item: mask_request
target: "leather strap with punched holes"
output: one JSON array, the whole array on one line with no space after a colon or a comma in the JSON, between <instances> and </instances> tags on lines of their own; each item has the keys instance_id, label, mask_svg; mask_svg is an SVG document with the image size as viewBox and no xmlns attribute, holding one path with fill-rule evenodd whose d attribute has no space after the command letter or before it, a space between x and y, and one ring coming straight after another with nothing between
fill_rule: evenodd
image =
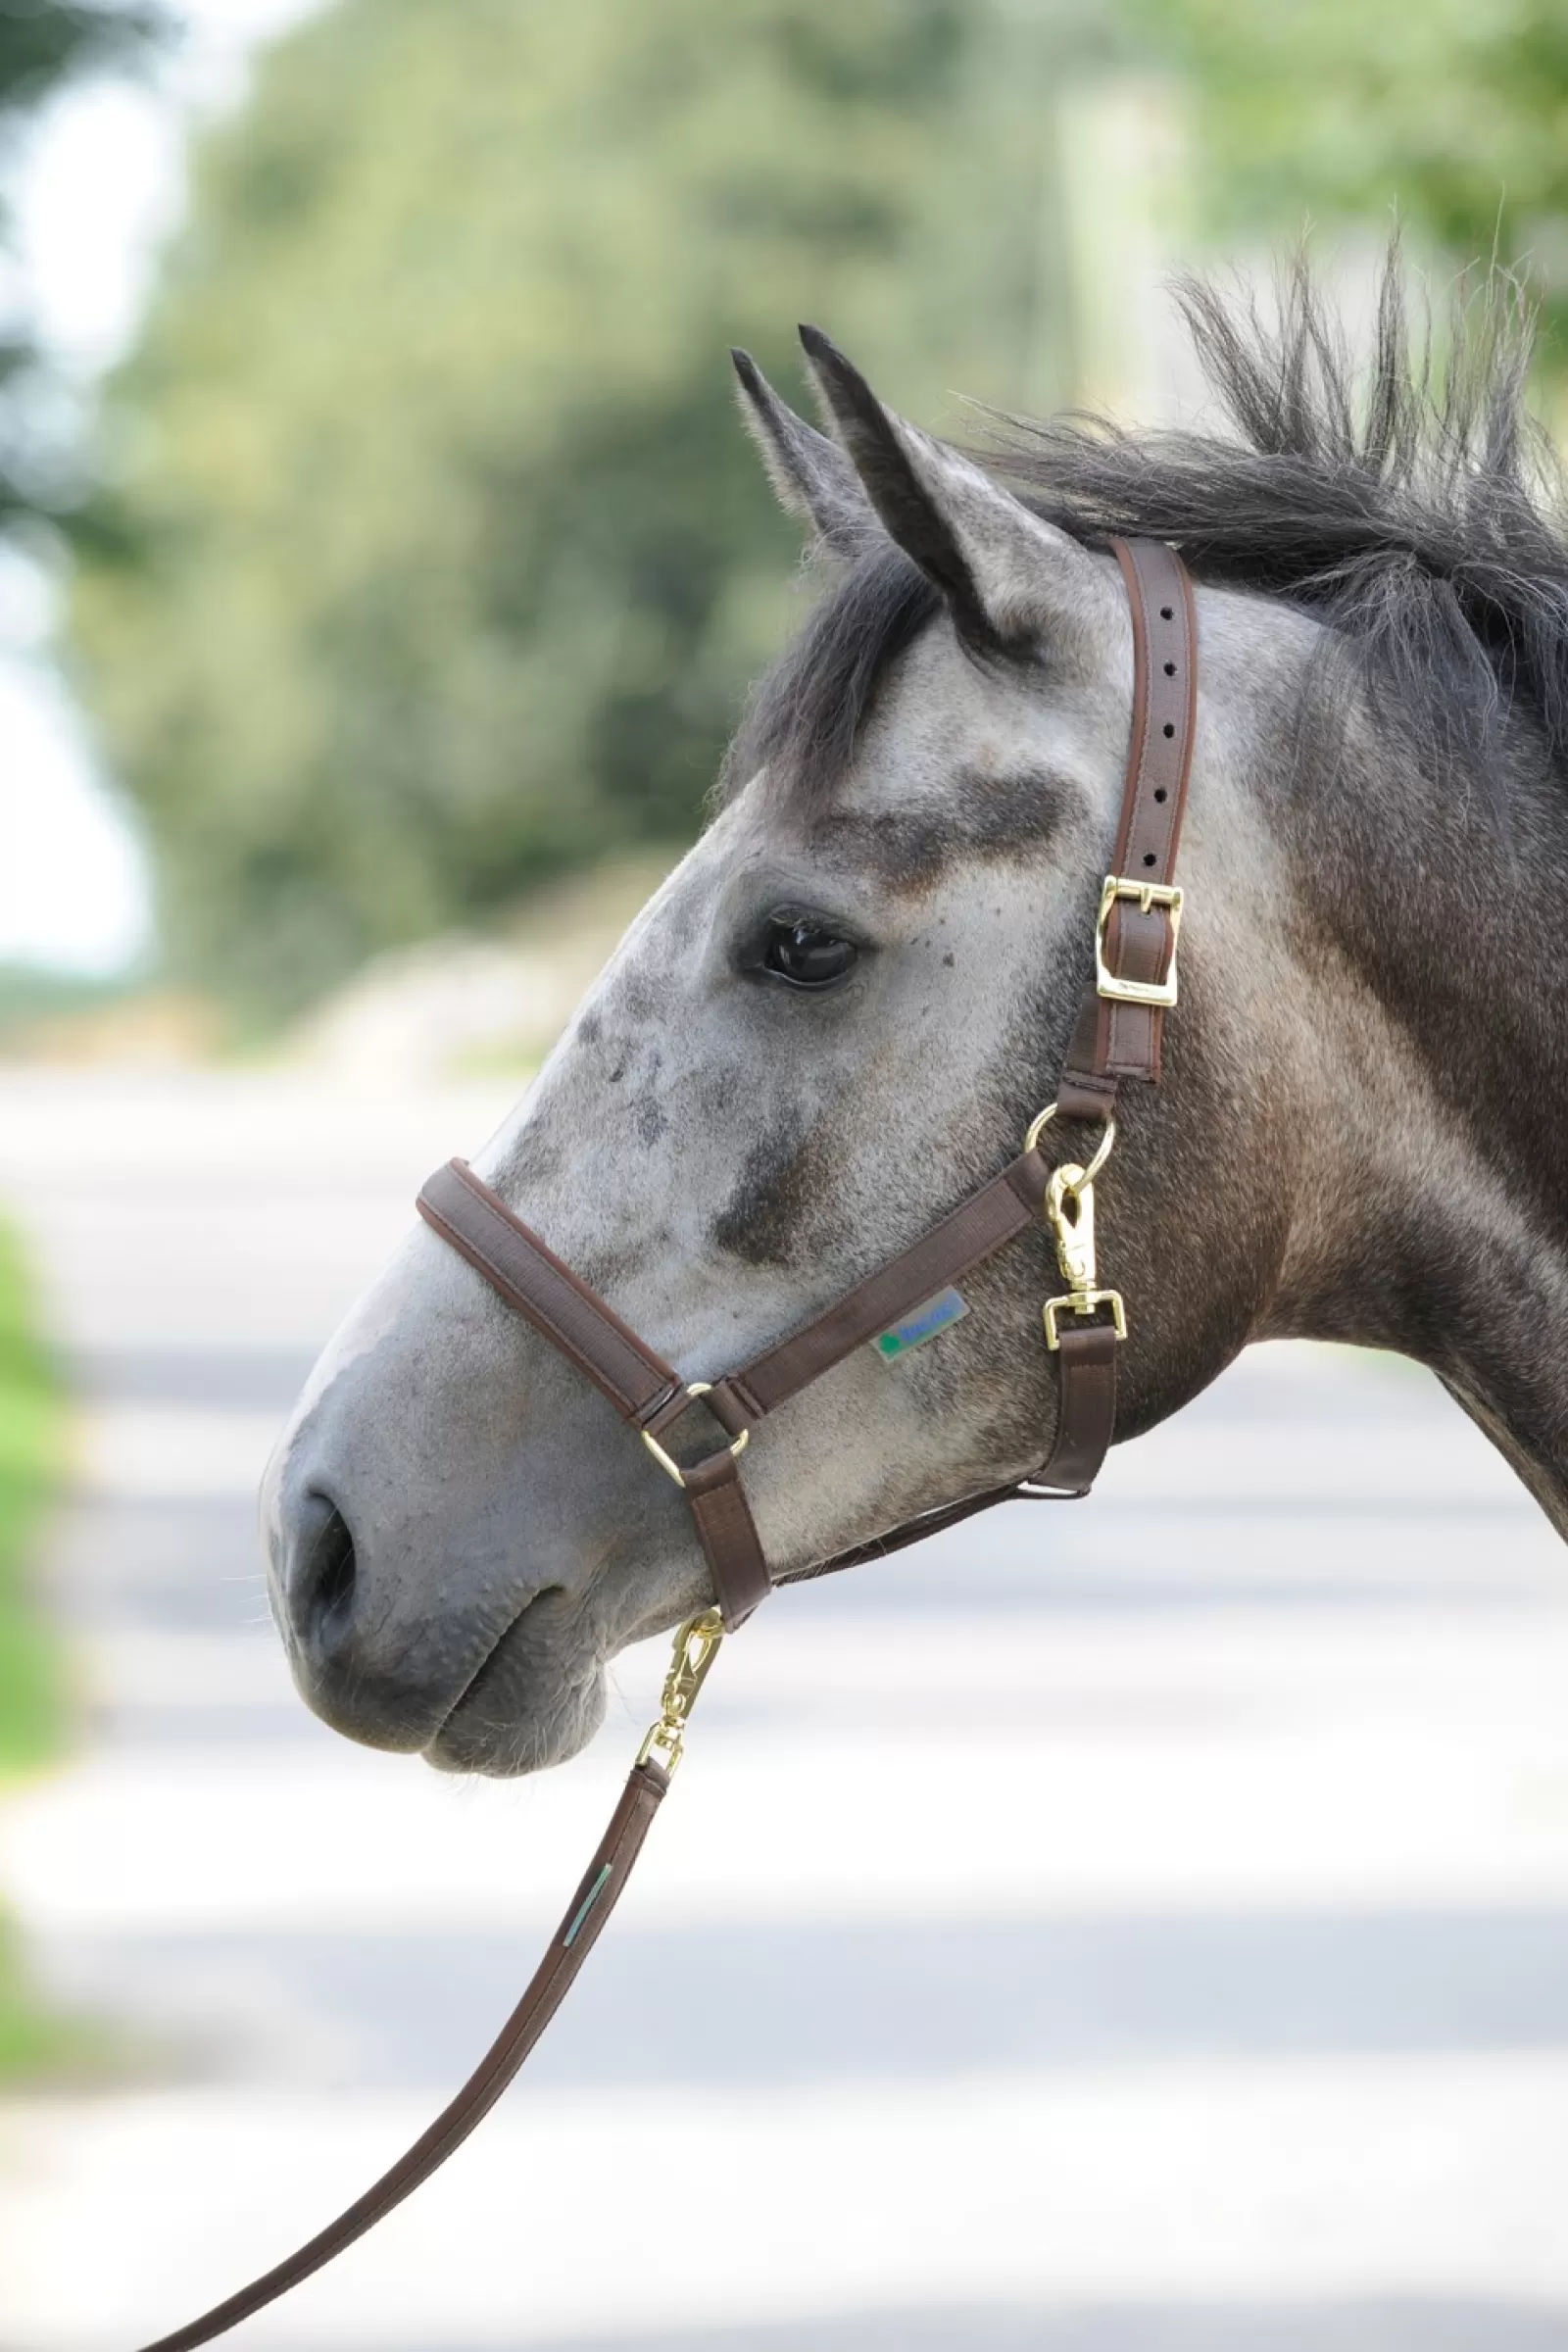
<instances>
[{"instance_id":1,"label":"leather strap with punched holes","mask_svg":"<svg viewBox=\"0 0 1568 2352\"><path fill-rule=\"evenodd\" d=\"M1117 998L1117 988L1173 996L1180 901L1173 879L1190 775L1196 715L1197 623L1190 575L1172 547L1152 540L1112 541L1127 592L1134 638L1133 714L1120 823L1097 922L1096 968L1081 1004L1056 1097L1058 1117L1110 1122L1123 1077L1159 1083L1165 1004ZM1047 1486L1086 1494L1105 1459L1115 1429L1117 1338L1108 1326L1087 1324L1059 1331L1060 1402L1055 1443L1039 1476Z\"/></svg>"},{"instance_id":2,"label":"leather strap with punched holes","mask_svg":"<svg viewBox=\"0 0 1568 2352\"><path fill-rule=\"evenodd\" d=\"M1102 927L1102 962L1111 981L1155 986L1167 981L1175 962L1176 925L1171 909L1156 904L1145 908L1131 893L1134 884L1164 894L1171 890L1189 782L1196 713L1197 629L1190 575L1174 550L1160 542L1113 541L1126 585L1134 636L1135 668L1132 730L1112 874L1128 887L1112 902ZM1058 1113L1065 1118L1107 1118L1113 1110L1120 1077L1159 1081L1164 1008L1115 1000L1102 991L1099 967L1080 1007L1057 1096Z\"/></svg>"},{"instance_id":3,"label":"leather strap with punched holes","mask_svg":"<svg viewBox=\"0 0 1568 2352\"><path fill-rule=\"evenodd\" d=\"M727 1629L744 1622L772 1586L737 1466L753 1424L1040 1221L1054 1170L1035 1143L921 1238L805 1325L712 1385L689 1384L548 1248L462 1159L435 1172L417 1197L421 1217L604 1395L688 1496ZM1059 1118L1108 1122L1122 1078L1158 1082L1163 1012L1174 1000L1173 968L1180 909L1172 879L1191 761L1196 683L1196 629L1189 579L1175 552L1150 541L1114 542L1131 605L1135 652L1133 722L1114 869L1102 893L1096 974L1080 1010L1054 1110ZM143 2352L191 2352L274 2301L369 2230L451 2155L505 2090L554 2015L619 1897L669 1779L652 1750L656 1727L564 1920L517 2007L464 2087L408 2152L323 2230L259 2279ZM1059 1326L1060 1403L1054 1445L1038 1480L1062 1494L1087 1493L1113 1437L1117 1330L1070 1312ZM1028 1480L985 1491L918 1516L880 1539L785 1575L793 1583L897 1549L1038 1485ZM664 1442L700 1402L723 1441L693 1461L678 1460ZM677 1662L695 1631L707 1659L717 1637L703 1618L677 1637ZM665 1684L665 1729L677 1676ZM706 1666L684 1687L687 1705Z\"/></svg>"}]
</instances>

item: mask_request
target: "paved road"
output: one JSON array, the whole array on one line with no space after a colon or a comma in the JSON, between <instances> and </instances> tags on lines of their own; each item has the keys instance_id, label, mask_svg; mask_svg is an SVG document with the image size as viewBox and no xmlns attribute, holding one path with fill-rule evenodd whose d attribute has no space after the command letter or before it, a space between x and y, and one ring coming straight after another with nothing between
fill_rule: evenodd
<instances>
[{"instance_id":1,"label":"paved road","mask_svg":"<svg viewBox=\"0 0 1568 2352\"><path fill-rule=\"evenodd\" d=\"M1043 1522L1020 1511L779 1605L725 1656L645 1873L529 2077L473 2146L402 2216L246 2339L304 2352L475 2352L502 2345L592 2352L1530 2352L1568 2345L1568 1561L1481 1442L1420 1376L1353 1358L1260 1350L1169 1432L1118 1455L1094 1506ZM271 1076L125 1079L0 1075L0 1189L30 1221L87 1402L76 1485L55 1544L57 1588L84 1660L87 1736L71 1769L0 1809L0 1870L62 1990L119 2010L158 2059L132 2091L0 2108L0 2342L11 2352L107 2352L151 2335L315 2227L420 2126L514 1997L649 1714L660 1653L628 1659L608 1733L572 1771L517 1788L462 1787L334 1740L291 1697L267 1623L251 1527L256 1470L321 1335L400 1229L416 1177L495 1122L493 1089L377 1102Z\"/></svg>"}]
</instances>

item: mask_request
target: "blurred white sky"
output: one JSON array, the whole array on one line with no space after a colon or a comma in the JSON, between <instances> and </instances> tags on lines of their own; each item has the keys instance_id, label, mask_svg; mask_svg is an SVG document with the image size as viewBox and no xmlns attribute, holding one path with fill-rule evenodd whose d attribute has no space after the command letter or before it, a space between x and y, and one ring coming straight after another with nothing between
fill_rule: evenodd
<instances>
[{"instance_id":1,"label":"blurred white sky","mask_svg":"<svg viewBox=\"0 0 1568 2352\"><path fill-rule=\"evenodd\" d=\"M256 45L311 12L318 0L182 0L188 36L152 87L91 86L61 99L32 133L16 191L19 257L48 342L74 375L89 381L119 357L133 336L161 242L178 220L183 197L183 141L189 122L235 101L243 92L247 60ZM147 869L133 828L104 786L81 723L47 658L53 600L46 582L14 558L0 559L0 961L22 959L87 972L112 972L131 962L149 944Z\"/></svg>"}]
</instances>

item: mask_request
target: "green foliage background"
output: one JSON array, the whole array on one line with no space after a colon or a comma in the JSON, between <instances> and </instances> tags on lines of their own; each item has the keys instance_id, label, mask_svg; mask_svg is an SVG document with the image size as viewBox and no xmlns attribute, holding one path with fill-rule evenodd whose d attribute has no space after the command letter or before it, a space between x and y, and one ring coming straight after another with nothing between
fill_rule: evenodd
<instances>
[{"instance_id":1,"label":"green foliage background","mask_svg":"<svg viewBox=\"0 0 1568 2352\"><path fill-rule=\"evenodd\" d=\"M37 1335L36 1320L19 1248L9 1228L0 1222L0 1777L42 1761L59 1739L62 1706L55 1647L26 1592L24 1570L25 1546L58 1466L61 1404L52 1367Z\"/></svg>"},{"instance_id":2,"label":"green foliage background","mask_svg":"<svg viewBox=\"0 0 1568 2352\"><path fill-rule=\"evenodd\" d=\"M42 1764L57 1749L63 1731L64 1703L60 1646L25 1580L26 1549L59 1465L62 1412L55 1373L37 1334L37 1320L21 1251L9 1227L0 1222L0 1780ZM28 1984L17 1934L0 1906L0 2082L74 2069L88 2054L79 2027L43 2007Z\"/></svg>"},{"instance_id":3,"label":"green foliage background","mask_svg":"<svg viewBox=\"0 0 1568 2352\"><path fill-rule=\"evenodd\" d=\"M959 202L979 153L972 114L1001 141L1028 132L1006 82L974 74L984 11L956 0L604 1L568 10L483 0L347 0L267 59L252 108L201 156L193 218L143 347L114 391L105 450L110 478L74 606L81 674L110 755L152 827L172 959L273 1011L302 1001L374 949L505 905L526 882L629 839L689 837L742 692L786 624L795 537L773 508L736 420L725 346L738 341L792 377L794 320L823 315L919 398L946 383L1015 390L1043 196L1038 157L1023 218Z\"/></svg>"},{"instance_id":4,"label":"green foliage background","mask_svg":"<svg viewBox=\"0 0 1568 2352\"><path fill-rule=\"evenodd\" d=\"M63 0L5 0L0 6L0 251L11 243L11 211L4 168L38 111L67 87L96 74L122 73L140 67L168 36L169 24L155 7L129 4L112 9ZM51 417L49 362L38 346L24 289L0 310L0 533L10 534L40 515L54 514L72 464Z\"/></svg>"},{"instance_id":5,"label":"green foliage background","mask_svg":"<svg viewBox=\"0 0 1568 2352\"><path fill-rule=\"evenodd\" d=\"M38 1335L36 1311L20 1247L10 1228L0 1220L0 1780L45 1763L61 1741L65 1712L61 1648L26 1576L27 1549L59 1466L64 1409L53 1364ZM0 8L0 166L16 155L31 118L65 87L99 72L121 72L142 64L169 29L157 10L138 6L108 10L57 0L12 0ZM54 520L69 493L71 462L56 425L49 358L39 348L24 290L14 287L0 331L0 537L20 539L41 518ZM0 1907L0 2083L81 2075L99 2064L104 2044L91 2029L48 2009L29 1983L18 1932ZM10 243L11 222L4 176L0 173L0 248Z\"/></svg>"},{"instance_id":6,"label":"green foliage background","mask_svg":"<svg viewBox=\"0 0 1568 2352\"><path fill-rule=\"evenodd\" d=\"M1560 0L1415 0L1396 13L1331 0L1261 10L1246 0L342 0L265 58L252 104L199 152L192 210L140 349L110 393L97 497L80 518L74 659L109 762L143 813L156 854L169 962L268 1019L303 1004L378 948L497 913L533 881L629 841L689 837L741 695L788 626L795 537L773 509L734 419L723 348L743 341L792 389L794 318L820 318L913 414L932 416L949 385L1010 405L1051 405L1075 389L1072 226L1117 190L1062 183L1062 112L1116 74L1159 80L1190 114L1194 209L1217 240L1291 241L1308 217L1386 229L1396 199L1418 236L1456 255L1532 253L1552 297L1567 274L1568 16Z\"/></svg>"},{"instance_id":7,"label":"green foliage background","mask_svg":"<svg viewBox=\"0 0 1568 2352\"><path fill-rule=\"evenodd\" d=\"M1209 165L1202 181L1210 224L1224 233L1269 225L1293 231L1308 220L1382 226L1400 216L1458 265L1496 256L1527 273L1544 304L1554 339L1568 326L1568 7L1555 0L1409 0L1396 8L1367 6L1364 0L1305 0L1292 7L1261 7L1246 0L1136 0L1136 20L1185 76L1194 95L1197 136Z\"/></svg>"}]
</instances>

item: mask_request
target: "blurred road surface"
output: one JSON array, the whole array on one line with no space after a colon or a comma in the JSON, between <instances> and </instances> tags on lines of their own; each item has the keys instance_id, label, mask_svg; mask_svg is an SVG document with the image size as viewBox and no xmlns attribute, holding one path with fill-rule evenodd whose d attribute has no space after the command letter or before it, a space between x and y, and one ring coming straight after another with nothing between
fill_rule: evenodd
<instances>
[{"instance_id":1,"label":"blurred road surface","mask_svg":"<svg viewBox=\"0 0 1568 2352\"><path fill-rule=\"evenodd\" d=\"M1568 2345L1568 1560L1502 1467L1423 1376L1381 1362L1286 1348L1257 1351L1175 1426L1117 1455L1095 1502L1071 1513L1001 1513L901 1561L784 1597L723 1658L639 1882L527 2077L468 2149L400 2216L242 2339L300 2352L1531 2352ZM406 1223L415 1183L442 1155L478 1145L505 1105L494 1087L379 1101L283 1076L9 1073L0 1076L0 1191L28 1220L86 1403L76 1479L53 1548L87 1688L87 1737L69 1770L0 1805L0 1873L60 1993L115 2011L159 2057L132 2090L0 2106L0 2344L15 2352L122 2352L231 2287L321 2223L423 2125L515 1997L650 1716L663 1645L625 1660L608 1731L576 1767L520 1787L461 1786L335 1740L292 1698L268 1623L252 1530L256 1473L321 1337Z\"/></svg>"}]
</instances>

